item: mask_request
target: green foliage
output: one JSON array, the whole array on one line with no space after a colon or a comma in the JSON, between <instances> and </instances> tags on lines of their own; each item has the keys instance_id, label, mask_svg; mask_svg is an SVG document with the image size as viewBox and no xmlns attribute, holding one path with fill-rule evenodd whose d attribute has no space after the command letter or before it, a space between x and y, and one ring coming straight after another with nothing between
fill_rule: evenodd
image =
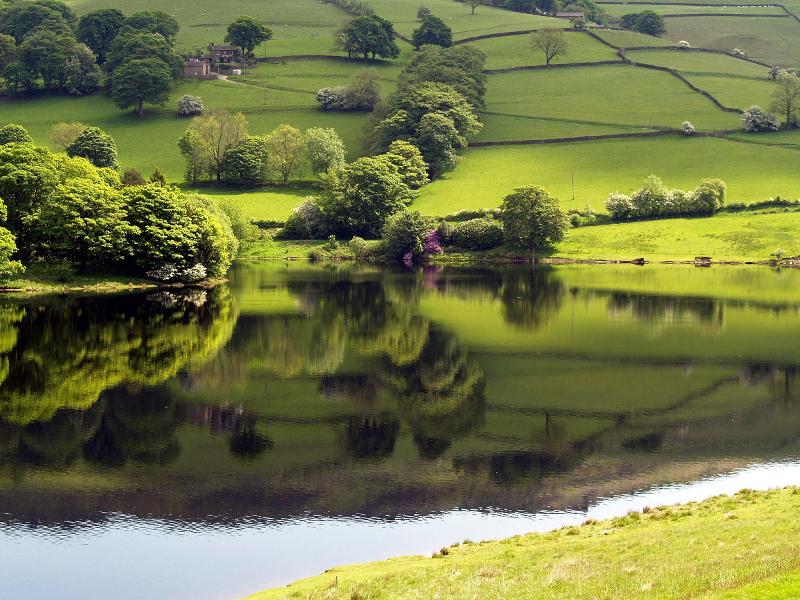
<instances>
[{"instance_id":1,"label":"green foliage","mask_svg":"<svg viewBox=\"0 0 800 600\"><path fill-rule=\"evenodd\" d=\"M197 116L203 114L205 108L202 99L196 96L188 95L182 95L177 102L177 115L184 117Z\"/></svg>"},{"instance_id":2,"label":"green foliage","mask_svg":"<svg viewBox=\"0 0 800 600\"><path fill-rule=\"evenodd\" d=\"M238 18L228 26L225 41L230 44L237 46L241 49L244 56L250 55L256 47L272 38L273 31L259 20L252 17L244 16Z\"/></svg>"},{"instance_id":3,"label":"green foliage","mask_svg":"<svg viewBox=\"0 0 800 600\"><path fill-rule=\"evenodd\" d=\"M195 184L203 174L207 174L210 178L215 177L219 183L222 177L222 165L226 152L235 147L248 137L246 117L241 113L232 114L226 111L214 110L205 115L194 118L178 144L181 152L186 160L186 171L187 179Z\"/></svg>"},{"instance_id":4,"label":"green foliage","mask_svg":"<svg viewBox=\"0 0 800 600\"><path fill-rule=\"evenodd\" d=\"M350 57L362 55L365 60L379 56L383 58L397 58L400 54L400 50L395 40L395 34L393 26L390 22L375 15L360 16L348 23L341 31L338 36L339 45Z\"/></svg>"},{"instance_id":5,"label":"green foliage","mask_svg":"<svg viewBox=\"0 0 800 600\"><path fill-rule=\"evenodd\" d=\"M319 239L323 239L327 233L326 218L318 204L311 199L306 199L303 203L294 209L288 218L280 233L282 239L298 240Z\"/></svg>"},{"instance_id":6,"label":"green foliage","mask_svg":"<svg viewBox=\"0 0 800 600\"><path fill-rule=\"evenodd\" d=\"M56 186L61 178L52 154L47 149L29 144L8 144L0 146L0 196L5 202L8 209L8 221L12 230L19 235L23 215L32 212L48 195Z\"/></svg>"},{"instance_id":7,"label":"green foliage","mask_svg":"<svg viewBox=\"0 0 800 600\"><path fill-rule=\"evenodd\" d=\"M77 39L90 48L98 56L98 63L104 63L106 55L114 39L123 27L125 16L119 9L113 8L93 10L85 14L80 18L77 28Z\"/></svg>"},{"instance_id":8,"label":"green foliage","mask_svg":"<svg viewBox=\"0 0 800 600\"><path fill-rule=\"evenodd\" d=\"M494 219L483 217L456 223L452 225L452 230L446 234L451 244L466 250L486 250L498 247L503 243L504 235L503 224Z\"/></svg>"},{"instance_id":9,"label":"green foliage","mask_svg":"<svg viewBox=\"0 0 800 600\"><path fill-rule=\"evenodd\" d=\"M387 258L399 260L410 254L412 258L419 258L423 253L423 245L426 237L435 227L435 221L429 217L424 216L417 211L411 211L403 210L389 218L382 230L382 238Z\"/></svg>"},{"instance_id":10,"label":"green foliage","mask_svg":"<svg viewBox=\"0 0 800 600\"><path fill-rule=\"evenodd\" d=\"M11 36L6 34L0 33L0 75L4 72L6 68L16 60L17 56L17 47L15 39Z\"/></svg>"},{"instance_id":11,"label":"green foliage","mask_svg":"<svg viewBox=\"0 0 800 600\"><path fill-rule=\"evenodd\" d=\"M446 48L452 47L452 31L442 20L433 15L429 15L422 18L422 23L419 28L414 31L412 38L412 43L415 49L419 50L422 45L434 45Z\"/></svg>"},{"instance_id":12,"label":"green foliage","mask_svg":"<svg viewBox=\"0 0 800 600\"><path fill-rule=\"evenodd\" d=\"M777 77L777 86L772 95L772 102L770 109L776 113L782 115L784 127L789 128L797 127L800 123L800 77L792 73L784 72Z\"/></svg>"},{"instance_id":13,"label":"green foliage","mask_svg":"<svg viewBox=\"0 0 800 600\"><path fill-rule=\"evenodd\" d=\"M305 138L299 130L289 125L281 125L270 133L264 138L268 160L270 170L278 176L284 185L288 184L290 177L303 166L305 157Z\"/></svg>"},{"instance_id":14,"label":"green foliage","mask_svg":"<svg viewBox=\"0 0 800 600\"><path fill-rule=\"evenodd\" d=\"M14 123L8 123L0 127L0 145L12 143L24 144L25 143L33 143L33 140L27 130L23 127Z\"/></svg>"},{"instance_id":15,"label":"green foliage","mask_svg":"<svg viewBox=\"0 0 800 600\"><path fill-rule=\"evenodd\" d=\"M659 37L666 33L666 27L663 16L649 10L638 13L631 13L624 15L621 19L621 23L622 27L644 34Z\"/></svg>"},{"instance_id":16,"label":"green foliage","mask_svg":"<svg viewBox=\"0 0 800 600\"><path fill-rule=\"evenodd\" d=\"M428 166L418 148L412 144L403 140L396 140L391 143L387 152L385 155L397 169L404 182L410 189L415 190L420 188L429 183L428 170Z\"/></svg>"},{"instance_id":17,"label":"green foliage","mask_svg":"<svg viewBox=\"0 0 800 600\"><path fill-rule=\"evenodd\" d=\"M127 29L123 29L113 40L108 50L105 65L106 70L112 75L120 66L129 61L138 60L156 59L166 65L170 72L172 78L177 79L183 73L183 61L174 52L172 45L162 36L156 33Z\"/></svg>"},{"instance_id":18,"label":"green foliage","mask_svg":"<svg viewBox=\"0 0 800 600\"><path fill-rule=\"evenodd\" d=\"M198 264L203 266L208 274L212 276L222 276L227 272L236 256L239 248L239 241L234 231L230 220L225 212L211 199L201 196L189 197L187 204L187 213L190 221L197 229L197 239L192 259L192 264Z\"/></svg>"},{"instance_id":19,"label":"green foliage","mask_svg":"<svg viewBox=\"0 0 800 600\"><path fill-rule=\"evenodd\" d=\"M121 178L122 185L127 186L135 186L144 185L148 182L144 177L140 171L134 168L130 168L125 170Z\"/></svg>"},{"instance_id":20,"label":"green foliage","mask_svg":"<svg viewBox=\"0 0 800 600\"><path fill-rule=\"evenodd\" d=\"M148 10L133 14L125 20L124 26L135 30L159 35L172 44L179 30L179 25L176 19L170 15L162 11L154 10Z\"/></svg>"},{"instance_id":21,"label":"green foliage","mask_svg":"<svg viewBox=\"0 0 800 600\"><path fill-rule=\"evenodd\" d=\"M650 175L641 188L629 196L617 193L610 194L605 206L615 221L623 221L682 215L712 215L722 207L725 201L727 186L723 181L717 179L703 180L694 191L668 190L660 178Z\"/></svg>"},{"instance_id":22,"label":"green foliage","mask_svg":"<svg viewBox=\"0 0 800 600\"><path fill-rule=\"evenodd\" d=\"M112 77L112 88L111 95L118 107L122 109L135 107L137 116L144 116L144 104L165 105L169 98L169 91L172 78L168 65L156 58L130 60L114 70Z\"/></svg>"},{"instance_id":23,"label":"green foliage","mask_svg":"<svg viewBox=\"0 0 800 600\"><path fill-rule=\"evenodd\" d=\"M413 196L411 191L389 159L385 156L361 158L352 163L323 175L323 190L317 201L330 231L341 236L361 235L370 238L378 236L389 217L399 211Z\"/></svg>"},{"instance_id":24,"label":"green foliage","mask_svg":"<svg viewBox=\"0 0 800 600\"><path fill-rule=\"evenodd\" d=\"M524 186L516 189L504 198L501 207L501 219L503 223L506 242L511 246L534 251L540 248L549 246L563 239L568 225L566 216L559 206L558 199L552 196L542 188L533 186Z\"/></svg>"},{"instance_id":25,"label":"green foliage","mask_svg":"<svg viewBox=\"0 0 800 600\"><path fill-rule=\"evenodd\" d=\"M266 142L264 138L255 136L249 136L238 144L225 152L221 168L221 175L222 181L230 185L251 187L266 180L268 155Z\"/></svg>"},{"instance_id":26,"label":"green foliage","mask_svg":"<svg viewBox=\"0 0 800 600\"><path fill-rule=\"evenodd\" d=\"M113 138L102 130L96 127L87 127L79 134L75 140L66 150L68 155L72 157L82 157L87 159L96 166L116 169L118 165L118 152Z\"/></svg>"},{"instance_id":27,"label":"green foliage","mask_svg":"<svg viewBox=\"0 0 800 600\"><path fill-rule=\"evenodd\" d=\"M545 64L550 65L553 59L559 56L567 54L568 44L562 29L542 29L532 34L531 41L533 48L542 51L545 57Z\"/></svg>"},{"instance_id":28,"label":"green foliage","mask_svg":"<svg viewBox=\"0 0 800 600\"><path fill-rule=\"evenodd\" d=\"M312 171L318 174L333 169L342 167L345 163L346 147L334 128L308 128L304 134L307 157Z\"/></svg>"},{"instance_id":29,"label":"green foliage","mask_svg":"<svg viewBox=\"0 0 800 600\"><path fill-rule=\"evenodd\" d=\"M25 37L36 28L54 28L67 25L62 14L57 10L39 3L17 2L0 11L0 32L14 37L18 45L23 42Z\"/></svg>"}]
</instances>

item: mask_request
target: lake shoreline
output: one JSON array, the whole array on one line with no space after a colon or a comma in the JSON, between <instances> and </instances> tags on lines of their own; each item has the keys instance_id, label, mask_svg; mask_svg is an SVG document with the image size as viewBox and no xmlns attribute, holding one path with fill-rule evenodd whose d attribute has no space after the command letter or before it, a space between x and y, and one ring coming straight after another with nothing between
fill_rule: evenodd
<instances>
[{"instance_id":1,"label":"lake shoreline","mask_svg":"<svg viewBox=\"0 0 800 600\"><path fill-rule=\"evenodd\" d=\"M800 487L758 492L746 489L731 496L721 495L702 501L649 508L600 522L590 518L581 525L564 527L547 533L533 533L496 541L466 542L447 547L429 557L409 556L330 569L321 575L249 596L247 600L293 597L334 597L405 598L438 591L448 597L481 596L502 586L504 598L558 598L568 591L572 597L594 597L610 593L624 597L644 597L654 593L663 597L707 596L713 598L738 598L783 597L800 589L800 557L796 551L798 527L789 516L800 509ZM736 552L720 552L720 547L736 548ZM693 577L681 577L691 565Z\"/></svg>"}]
</instances>

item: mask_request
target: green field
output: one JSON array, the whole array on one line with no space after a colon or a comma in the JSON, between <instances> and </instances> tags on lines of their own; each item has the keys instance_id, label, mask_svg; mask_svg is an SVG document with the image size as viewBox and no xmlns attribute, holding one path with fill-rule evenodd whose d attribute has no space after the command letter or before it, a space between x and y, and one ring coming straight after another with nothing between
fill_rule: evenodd
<instances>
[{"instance_id":1,"label":"green field","mask_svg":"<svg viewBox=\"0 0 800 600\"><path fill-rule=\"evenodd\" d=\"M539 139L583 135L573 130L573 120L586 121L623 131L633 127L647 129L678 128L684 120L691 120L698 129L709 130L733 129L740 127L738 115L723 112L707 99L692 91L682 82L669 74L632 66L607 66L510 72L490 76L486 101L486 112L494 115L521 118L545 118L562 122L564 126L560 130L542 132L534 120L526 128L523 121L509 131L493 128L494 122L490 121L479 136L478 141L493 141ZM651 96L641 91L658 88L658 102L654 102Z\"/></svg>"},{"instance_id":2,"label":"green field","mask_svg":"<svg viewBox=\"0 0 800 600\"><path fill-rule=\"evenodd\" d=\"M685 40L698 47L726 50L738 48L746 52L749 57L771 64L787 67L800 67L800 23L792 18L702 17L704 18L681 18L667 19L667 38L674 41Z\"/></svg>"},{"instance_id":3,"label":"green field","mask_svg":"<svg viewBox=\"0 0 800 600\"><path fill-rule=\"evenodd\" d=\"M665 39L624 30L598 29L593 32L606 42L615 46L624 48L629 47L640 47L651 46L656 47L673 46L672 42Z\"/></svg>"},{"instance_id":4,"label":"green field","mask_svg":"<svg viewBox=\"0 0 800 600\"><path fill-rule=\"evenodd\" d=\"M485 39L476 41L474 45L486 53L487 57L486 69L497 69L522 66L544 65L545 61L543 53L532 48L530 35L520 35ZM619 59L615 51L584 33L570 32L565 34L568 46L566 55L555 58L553 63L571 63L605 61Z\"/></svg>"},{"instance_id":5,"label":"green field","mask_svg":"<svg viewBox=\"0 0 800 600\"><path fill-rule=\"evenodd\" d=\"M519 536L497 542L465 543L435 557L405 557L375 563L336 568L313 578L252 596L256 600L272 598L406 598L437 597L456 598L501 596L508 599L531 599L623 597L628 598L794 598L800 594L800 546L797 541L798 527L794 516L800 507L800 496L795 488L764 493L744 492L699 503L653 509L604 522L568 527L550 533Z\"/></svg>"},{"instance_id":6,"label":"green field","mask_svg":"<svg viewBox=\"0 0 800 600\"><path fill-rule=\"evenodd\" d=\"M127 14L145 10L163 10L173 15L182 26L178 36L179 49L190 51L199 48L204 48L211 42L222 43L228 24L238 16L246 15L255 17L267 22L274 32L274 38L255 52L257 56L263 56L265 52L272 56L299 54L331 54L334 33L349 15L331 5L314 0L302 0L254 2L250 0L232 0L221 3L210 0L194 0L190 2L174 2L168 5L159 0L127 0L123 3L113 0L66 0L80 14L100 8L117 7Z\"/></svg>"},{"instance_id":7,"label":"green field","mask_svg":"<svg viewBox=\"0 0 800 600\"><path fill-rule=\"evenodd\" d=\"M623 4L602 4L601 7L609 16L620 17L626 14L645 11L652 11L663 15L686 14L705 14L712 13L716 14L749 15L774 15L785 16L785 12L780 7L774 6L747 6L743 2L741 6L735 5L722 5L714 7L704 6L691 6L678 3L672 5L654 4L637 4L633 5ZM703 0L702 4L707 4L706 0Z\"/></svg>"},{"instance_id":8,"label":"green field","mask_svg":"<svg viewBox=\"0 0 800 600\"><path fill-rule=\"evenodd\" d=\"M561 199L566 208L583 208L588 204L598 211L603 211L606 196L613 191L628 193L638 188L645 177L651 174L660 175L671 188L691 189L703 178L720 178L728 183L728 201L750 203L779 195L786 198L800 198L796 170L800 156L795 150L736 142L723 139L666 137L650 139L492 147L469 150L455 170L425 188L413 206L426 214L445 215L461 210L471 210L498 206L503 196L517 186L534 184L543 186ZM770 164L770 169L750 169L753 164ZM574 173L574 201L572 198L572 177Z\"/></svg>"}]
</instances>

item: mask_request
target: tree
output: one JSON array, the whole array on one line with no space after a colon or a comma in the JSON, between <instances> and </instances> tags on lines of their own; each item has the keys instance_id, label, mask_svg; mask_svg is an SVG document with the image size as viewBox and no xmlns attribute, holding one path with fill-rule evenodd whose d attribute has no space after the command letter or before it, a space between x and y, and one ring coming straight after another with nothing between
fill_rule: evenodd
<instances>
[{"instance_id":1,"label":"tree","mask_svg":"<svg viewBox=\"0 0 800 600\"><path fill-rule=\"evenodd\" d=\"M149 10L136 13L132 15L125 20L124 25L136 30L160 35L172 45L179 30L179 25L176 19L164 12L156 10Z\"/></svg>"},{"instance_id":2,"label":"tree","mask_svg":"<svg viewBox=\"0 0 800 600\"><path fill-rule=\"evenodd\" d=\"M305 148L305 140L302 133L294 127L287 125L281 125L266 136L265 139L269 161L270 169L276 172L284 184L287 184L292 174L302 166Z\"/></svg>"},{"instance_id":3,"label":"tree","mask_svg":"<svg viewBox=\"0 0 800 600\"><path fill-rule=\"evenodd\" d=\"M315 128L308 128L304 134L306 145L306 151L310 166L313 172L318 174L333 169L342 167L345 163L346 148L343 142L335 130L331 128Z\"/></svg>"},{"instance_id":4,"label":"tree","mask_svg":"<svg viewBox=\"0 0 800 600\"><path fill-rule=\"evenodd\" d=\"M474 15L477 7L481 5L481 0L467 0L467 2L471 8L471 14Z\"/></svg>"},{"instance_id":5,"label":"tree","mask_svg":"<svg viewBox=\"0 0 800 600\"><path fill-rule=\"evenodd\" d=\"M179 78L183 72L183 60L174 53L172 45L159 34L127 29L123 29L113 40L108 50L106 58L105 69L111 74L125 62L138 59L157 59L169 67L173 79Z\"/></svg>"},{"instance_id":6,"label":"tree","mask_svg":"<svg viewBox=\"0 0 800 600\"><path fill-rule=\"evenodd\" d=\"M532 33L531 41L533 48L542 51L545 56L547 66L549 66L554 58L565 55L567 52L568 44L562 29L544 29Z\"/></svg>"},{"instance_id":7,"label":"tree","mask_svg":"<svg viewBox=\"0 0 800 600\"><path fill-rule=\"evenodd\" d=\"M452 30L439 18L431 15L422 19L422 24L413 32L412 39L413 46L417 50L424 45L436 45L442 47L452 47Z\"/></svg>"},{"instance_id":8,"label":"tree","mask_svg":"<svg viewBox=\"0 0 800 600\"><path fill-rule=\"evenodd\" d=\"M754 133L770 131L775 131L779 129L779 125L777 119L774 115L770 114L763 110L760 106L754 105L743 112L741 118L742 125L747 132Z\"/></svg>"},{"instance_id":9,"label":"tree","mask_svg":"<svg viewBox=\"0 0 800 600\"><path fill-rule=\"evenodd\" d=\"M417 20L423 21L427 17L432 15L431 9L425 6L420 6L417 11Z\"/></svg>"},{"instance_id":10,"label":"tree","mask_svg":"<svg viewBox=\"0 0 800 600\"><path fill-rule=\"evenodd\" d=\"M90 48L97 56L97 63L103 64L112 42L122 28L126 17L120 10L113 8L92 11L82 16L78 22L77 31L77 39Z\"/></svg>"},{"instance_id":11,"label":"tree","mask_svg":"<svg viewBox=\"0 0 800 600\"><path fill-rule=\"evenodd\" d=\"M0 32L14 37L17 44L21 43L30 32L39 27L67 25L62 15L52 8L39 4L18 2L7 6L0 14Z\"/></svg>"},{"instance_id":12,"label":"tree","mask_svg":"<svg viewBox=\"0 0 800 600\"><path fill-rule=\"evenodd\" d=\"M179 143L181 151L187 160L187 174L192 182L196 182L196 178L204 171L215 177L217 182L221 182L221 171L224 158L226 152L240 143L247 137L247 122L245 116L241 113L230 114L226 111L214 110L205 115L193 119L184 136Z\"/></svg>"},{"instance_id":13,"label":"tree","mask_svg":"<svg viewBox=\"0 0 800 600\"><path fill-rule=\"evenodd\" d=\"M64 88L66 80L66 64L73 55L77 43L73 37L46 29L36 29L26 37L19 47L19 61L23 68L28 71L32 79L41 78L45 88Z\"/></svg>"},{"instance_id":14,"label":"tree","mask_svg":"<svg viewBox=\"0 0 800 600\"><path fill-rule=\"evenodd\" d=\"M769 109L783 116L784 122L784 127L789 128L797 127L800 122L800 77L790 73L785 72L778 76L777 82L777 86L772 95L772 103Z\"/></svg>"},{"instance_id":15,"label":"tree","mask_svg":"<svg viewBox=\"0 0 800 600\"><path fill-rule=\"evenodd\" d=\"M382 239L385 245L385 253L388 258L396 260L404 259L410 254L412 259L421 257L424 249L423 245L426 238L435 227L435 221L430 217L425 216L417 211L403 210L389 218L382 230Z\"/></svg>"},{"instance_id":16,"label":"tree","mask_svg":"<svg viewBox=\"0 0 800 600\"><path fill-rule=\"evenodd\" d=\"M403 181L397 170L385 156L359 158L352 163L323 175L323 189L317 201L326 222L329 231L340 236L349 236L358 235L374 239L379 235L388 218L402 209L406 203L412 199L413 195L410 189Z\"/></svg>"},{"instance_id":17,"label":"tree","mask_svg":"<svg viewBox=\"0 0 800 600\"><path fill-rule=\"evenodd\" d=\"M157 58L131 60L125 63L114 71L112 78L112 85L111 96L119 108L123 109L134 107L136 115L140 117L144 116L144 104L165 105L169 98L169 92L172 76L167 65Z\"/></svg>"},{"instance_id":18,"label":"tree","mask_svg":"<svg viewBox=\"0 0 800 600\"><path fill-rule=\"evenodd\" d=\"M68 58L64 66L64 79L63 88L69 93L73 95L82 95L92 93L98 89L100 82L101 72L95 61L95 57L93 53L86 45L79 43L74 46L71 54Z\"/></svg>"},{"instance_id":19,"label":"tree","mask_svg":"<svg viewBox=\"0 0 800 600\"><path fill-rule=\"evenodd\" d=\"M226 183L233 185L250 187L265 182L268 162L267 147L264 138L256 136L249 136L225 152L221 168L221 179Z\"/></svg>"},{"instance_id":20,"label":"tree","mask_svg":"<svg viewBox=\"0 0 800 600\"><path fill-rule=\"evenodd\" d=\"M127 242L135 230L125 221L125 208L122 195L115 189L83 179L71 179L58 187L28 220L34 236L39 254L71 261L83 270L88 266L101 267L110 264L119 264L131 257L132 249Z\"/></svg>"},{"instance_id":21,"label":"tree","mask_svg":"<svg viewBox=\"0 0 800 600\"><path fill-rule=\"evenodd\" d=\"M375 15L359 16L345 26L339 34L339 42L343 50L347 52L350 57L354 55L362 55L365 60L379 56L383 58L397 58L400 54L400 50L395 40L395 34L393 26L390 22Z\"/></svg>"},{"instance_id":22,"label":"tree","mask_svg":"<svg viewBox=\"0 0 800 600\"><path fill-rule=\"evenodd\" d=\"M167 185L166 177L162 171L158 168L155 168L149 179L149 182L155 184L162 186L162 187Z\"/></svg>"},{"instance_id":23,"label":"tree","mask_svg":"<svg viewBox=\"0 0 800 600\"><path fill-rule=\"evenodd\" d=\"M177 100L177 114L182 117L197 116L203 114L205 108L202 99L198 97L189 95L185 95Z\"/></svg>"},{"instance_id":24,"label":"tree","mask_svg":"<svg viewBox=\"0 0 800 600\"><path fill-rule=\"evenodd\" d=\"M125 170L121 178L121 184L124 186L135 186L146 185L147 181L139 170L134 168Z\"/></svg>"},{"instance_id":25,"label":"tree","mask_svg":"<svg viewBox=\"0 0 800 600\"><path fill-rule=\"evenodd\" d=\"M418 148L409 142L402 140L395 140L389 147L386 155L390 162L396 167L404 182L410 189L415 190L420 188L429 183L428 166Z\"/></svg>"},{"instance_id":26,"label":"tree","mask_svg":"<svg viewBox=\"0 0 800 600\"><path fill-rule=\"evenodd\" d=\"M118 152L113 138L102 130L96 127L87 127L78 135L73 143L66 148L67 154L72 157L84 157L97 167L107 167L116 169L118 165Z\"/></svg>"},{"instance_id":27,"label":"tree","mask_svg":"<svg viewBox=\"0 0 800 600\"><path fill-rule=\"evenodd\" d=\"M273 32L262 22L252 17L244 16L238 18L228 26L225 38L226 43L232 44L241 48L242 56L245 57L252 54L255 48L272 38Z\"/></svg>"},{"instance_id":28,"label":"tree","mask_svg":"<svg viewBox=\"0 0 800 600\"><path fill-rule=\"evenodd\" d=\"M51 127L49 138L53 146L60 150L65 151L68 147L74 143L77 138L89 125L79 122L58 122Z\"/></svg>"},{"instance_id":29,"label":"tree","mask_svg":"<svg viewBox=\"0 0 800 600\"><path fill-rule=\"evenodd\" d=\"M0 127L0 145L3 145L13 143L19 144L28 143L32 143L33 139L25 128L15 123L8 123Z\"/></svg>"},{"instance_id":30,"label":"tree","mask_svg":"<svg viewBox=\"0 0 800 600\"><path fill-rule=\"evenodd\" d=\"M0 74L11 64L17 59L17 47L15 39L12 36L0 33Z\"/></svg>"},{"instance_id":31,"label":"tree","mask_svg":"<svg viewBox=\"0 0 800 600\"><path fill-rule=\"evenodd\" d=\"M23 229L22 219L23 215L31 213L59 183L61 174L52 154L46 149L27 143L0 145L0 197L5 201L8 211L8 222L12 231L19 236Z\"/></svg>"},{"instance_id":32,"label":"tree","mask_svg":"<svg viewBox=\"0 0 800 600\"><path fill-rule=\"evenodd\" d=\"M506 241L509 245L530 250L534 256L537 249L562 240L567 228L567 219L560 207L557 198L551 196L541 187L525 186L516 189L504 198L500 208L501 217L504 227Z\"/></svg>"},{"instance_id":33,"label":"tree","mask_svg":"<svg viewBox=\"0 0 800 600\"><path fill-rule=\"evenodd\" d=\"M621 24L623 28L630 29L648 35L659 37L666 33L666 28L663 16L649 10L638 13L625 14L621 19Z\"/></svg>"}]
</instances>

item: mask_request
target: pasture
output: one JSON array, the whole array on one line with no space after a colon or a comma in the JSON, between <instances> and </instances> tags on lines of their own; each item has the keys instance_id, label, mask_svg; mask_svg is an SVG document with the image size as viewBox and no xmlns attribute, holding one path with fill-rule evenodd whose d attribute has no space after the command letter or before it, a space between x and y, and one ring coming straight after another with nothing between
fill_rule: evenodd
<instances>
[{"instance_id":1,"label":"pasture","mask_svg":"<svg viewBox=\"0 0 800 600\"><path fill-rule=\"evenodd\" d=\"M522 66L545 65L544 53L533 48L530 35L518 35L512 36L483 39L472 43L487 55L486 68L490 70ZM619 60L616 52L585 33L569 32L565 34L568 46L566 55L557 57L553 63L569 63L592 62L612 60Z\"/></svg>"}]
</instances>

